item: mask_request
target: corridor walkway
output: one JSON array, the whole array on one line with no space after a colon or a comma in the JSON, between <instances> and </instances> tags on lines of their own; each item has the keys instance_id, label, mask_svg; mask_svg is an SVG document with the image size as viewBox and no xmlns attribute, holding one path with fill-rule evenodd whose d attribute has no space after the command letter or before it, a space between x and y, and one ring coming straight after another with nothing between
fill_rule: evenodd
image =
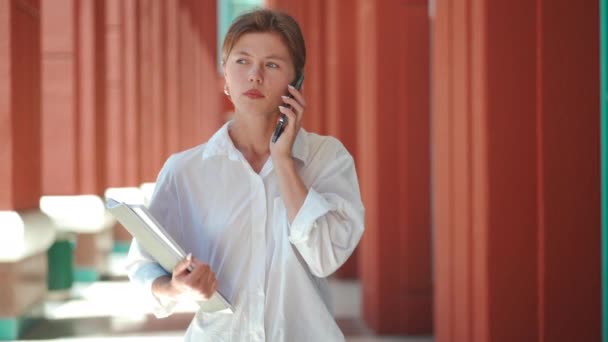
<instances>
[{"instance_id":1,"label":"corridor walkway","mask_svg":"<svg viewBox=\"0 0 608 342\"><path fill-rule=\"evenodd\" d=\"M92 283L76 283L67 299L48 300L43 309L45 318L35 323L24 335L21 341L57 341L90 342L104 341L151 342L165 342L180 341L193 315L195 307L191 305L182 305L174 315L164 319L157 319L143 308L143 304L138 303L138 297L133 287L129 285L123 270L124 257L114 255L111 265L111 275L100 281ZM417 337L391 336L377 337L369 330L361 319L360 305L361 289L358 282L331 280L331 286L338 323L350 342L433 342L432 338L427 336Z\"/></svg>"}]
</instances>

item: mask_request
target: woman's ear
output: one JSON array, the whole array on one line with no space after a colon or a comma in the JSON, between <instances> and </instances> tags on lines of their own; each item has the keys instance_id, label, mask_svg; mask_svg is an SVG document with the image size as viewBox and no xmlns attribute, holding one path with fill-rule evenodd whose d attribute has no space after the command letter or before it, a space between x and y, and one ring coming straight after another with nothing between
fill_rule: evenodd
<instances>
[{"instance_id":1,"label":"woman's ear","mask_svg":"<svg viewBox=\"0 0 608 342\"><path fill-rule=\"evenodd\" d=\"M225 61L222 61L221 63L222 71L224 78L224 92L227 96L231 96L230 95L228 84L228 79L225 66Z\"/></svg>"}]
</instances>

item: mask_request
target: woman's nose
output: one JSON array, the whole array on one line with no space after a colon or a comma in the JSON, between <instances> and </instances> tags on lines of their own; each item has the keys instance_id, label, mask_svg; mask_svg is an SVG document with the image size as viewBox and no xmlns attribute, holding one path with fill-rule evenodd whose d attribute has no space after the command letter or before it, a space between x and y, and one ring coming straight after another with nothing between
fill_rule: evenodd
<instances>
[{"instance_id":1,"label":"woman's nose","mask_svg":"<svg viewBox=\"0 0 608 342\"><path fill-rule=\"evenodd\" d=\"M263 79L263 76L260 69L261 68L255 67L249 72L249 80L250 82L254 82L261 83Z\"/></svg>"}]
</instances>

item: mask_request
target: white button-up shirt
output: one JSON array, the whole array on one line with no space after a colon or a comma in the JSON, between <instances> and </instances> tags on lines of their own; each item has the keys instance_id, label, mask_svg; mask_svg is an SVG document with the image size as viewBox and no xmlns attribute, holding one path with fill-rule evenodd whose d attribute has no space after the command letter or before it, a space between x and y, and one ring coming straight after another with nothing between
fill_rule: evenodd
<instances>
[{"instance_id":1,"label":"white button-up shirt","mask_svg":"<svg viewBox=\"0 0 608 342\"><path fill-rule=\"evenodd\" d=\"M161 170L149 210L187 253L191 252L199 260L210 265L218 280L219 290L233 304L234 314L197 312L186 333L186 341L343 341L344 337L334 319L328 285L325 278L342 265L357 245L364 230L364 213L353 158L337 139L307 132L301 129L296 138L292 151L300 176L309 190L305 201L291 224L279 190L278 178L273 169L272 158L268 159L259 174L253 170L229 138L227 122L207 143L171 156ZM151 294L151 285L156 278L167 274L134 240L130 249L128 271L131 281L142 286L153 305L154 312L159 318L171 314L175 304L157 301Z\"/></svg>"}]
</instances>

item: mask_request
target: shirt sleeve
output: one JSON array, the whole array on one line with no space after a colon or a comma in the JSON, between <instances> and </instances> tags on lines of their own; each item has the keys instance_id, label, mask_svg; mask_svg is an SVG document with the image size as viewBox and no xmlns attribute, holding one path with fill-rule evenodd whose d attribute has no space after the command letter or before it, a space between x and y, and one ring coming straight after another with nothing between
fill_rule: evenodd
<instances>
[{"instance_id":1,"label":"shirt sleeve","mask_svg":"<svg viewBox=\"0 0 608 342\"><path fill-rule=\"evenodd\" d=\"M154 295L152 291L152 284L159 277L170 274L159 265L138 243L136 239L133 239L127 258L127 273L130 280L140 291L150 305L152 310L156 317L160 318L168 316L174 312L177 301L173 300L161 300ZM180 242L181 228L181 221L179 211L179 204L176 200L175 182L173 176L173 164L171 158L165 164L158 176L154 192L148 209L154 217L176 241Z\"/></svg>"},{"instance_id":2,"label":"shirt sleeve","mask_svg":"<svg viewBox=\"0 0 608 342\"><path fill-rule=\"evenodd\" d=\"M349 257L357 245L364 231L364 209L361 199L354 162L351 156L340 144L340 148L336 154L328 154L323 158L314 162L321 166L319 173L310 187L304 202L293 221L289 226L289 240L295 246L313 274L318 277L325 277L331 274L341 266Z\"/></svg>"}]
</instances>

